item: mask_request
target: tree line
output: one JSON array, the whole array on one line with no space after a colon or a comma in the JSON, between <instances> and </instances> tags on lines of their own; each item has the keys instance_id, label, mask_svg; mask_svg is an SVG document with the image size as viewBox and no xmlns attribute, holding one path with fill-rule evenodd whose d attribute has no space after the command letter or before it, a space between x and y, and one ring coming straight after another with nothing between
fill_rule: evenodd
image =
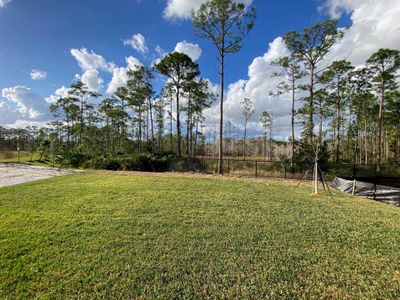
<instances>
[{"instance_id":1,"label":"tree line","mask_svg":"<svg viewBox=\"0 0 400 300\"><path fill-rule=\"evenodd\" d=\"M380 49L369 57L363 66L356 68L347 60L336 60L327 66L324 60L332 48L342 39L344 32L338 28L338 20L329 20L305 29L303 32L289 32L284 35L284 40L291 56L283 57L272 63L282 70L273 76L281 76L285 79L277 86L278 94L290 93L292 101L291 120L292 132L292 157L296 158L309 159L314 155L330 158L336 162L345 160L361 164L379 164L392 160L399 163L400 157L400 144L399 117L400 93L397 79L400 68L400 51L393 49ZM299 120L302 126L301 139L296 142L295 127L295 119ZM295 105L296 100L301 102L299 110Z\"/></svg>"},{"instance_id":2,"label":"tree line","mask_svg":"<svg viewBox=\"0 0 400 300\"><path fill-rule=\"evenodd\" d=\"M234 124L224 121L225 68L227 56L240 50L246 37L255 25L256 9L231 0L211 0L202 4L192 15L193 25L197 36L208 40L215 46L219 65L220 89L219 94L211 93L208 80L201 77L200 66L185 54L176 52L169 54L151 68L139 66L127 72L128 80L126 85L119 87L112 96L105 98L89 89L85 84L79 81L73 83L65 96L58 98L49 108L55 119L45 128L7 129L1 127L0 140L2 148L19 146L34 151L39 148L45 157L52 151L67 161L77 160L84 161L96 157L120 156L145 153L156 155L167 152L173 155L191 157L202 155L213 155L219 157L218 172L222 173L222 159L227 155L246 157L257 156L270 159L288 159L292 161L330 160L338 163L344 161L362 164L379 164L400 161L400 93L398 83L400 64L399 49L381 49L372 54L362 67L355 67L344 58L327 65L327 58L332 49L343 37L344 31L338 28L338 20L329 20L318 23L299 32L292 31L285 34L283 40L290 54L272 62L271 66L275 71L272 76L281 79L275 90L266 92L266 96L290 97L291 105L290 115L291 135L288 142L273 141L274 116L271 111L265 110L260 113L259 123L263 130L261 137L248 137L247 124L254 117L255 111L252 99L245 98L241 101L244 129L243 136L232 135ZM204 112L219 98L219 121L212 137L206 132L207 123ZM157 95L152 86L156 75L165 78L165 84Z\"/></svg>"}]
</instances>

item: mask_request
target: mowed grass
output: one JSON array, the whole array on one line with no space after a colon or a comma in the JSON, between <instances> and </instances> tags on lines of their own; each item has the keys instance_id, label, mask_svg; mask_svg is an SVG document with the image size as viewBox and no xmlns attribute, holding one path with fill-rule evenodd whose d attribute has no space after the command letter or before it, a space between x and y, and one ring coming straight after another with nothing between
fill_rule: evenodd
<instances>
[{"instance_id":1,"label":"mowed grass","mask_svg":"<svg viewBox=\"0 0 400 300\"><path fill-rule=\"evenodd\" d=\"M269 184L244 181L144 175L124 176L110 174L89 173L61 177L0 189L0 298L82 298L163 298L167 299L180 298L330 298L400 298L400 211L397 207L339 194L332 200L329 196L311 197L308 185L297 188L294 184L274 183Z\"/></svg>"},{"instance_id":2,"label":"mowed grass","mask_svg":"<svg viewBox=\"0 0 400 300\"><path fill-rule=\"evenodd\" d=\"M18 152L16 151L0 151L0 163L18 163L31 165L35 166L50 167L59 167L57 168L63 167L63 166L55 161L54 163L51 157L45 160L39 160L40 156L40 154L36 152L31 155L31 153L27 151L21 151L20 154L19 161L18 158Z\"/></svg>"},{"instance_id":3,"label":"mowed grass","mask_svg":"<svg viewBox=\"0 0 400 300\"><path fill-rule=\"evenodd\" d=\"M18 152L16 151L8 151L0 150L0 162L17 162L18 160ZM28 161L31 159L31 155L30 152L26 151L20 151L19 155L20 157L20 161ZM35 153L34 158L37 156Z\"/></svg>"}]
</instances>

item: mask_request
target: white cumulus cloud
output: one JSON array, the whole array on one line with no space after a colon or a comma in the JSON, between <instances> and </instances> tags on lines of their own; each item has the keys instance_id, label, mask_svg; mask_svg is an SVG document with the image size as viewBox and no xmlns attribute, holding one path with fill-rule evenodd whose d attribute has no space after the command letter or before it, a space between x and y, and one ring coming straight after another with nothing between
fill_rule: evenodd
<instances>
[{"instance_id":1,"label":"white cumulus cloud","mask_svg":"<svg viewBox=\"0 0 400 300\"><path fill-rule=\"evenodd\" d=\"M194 61L197 61L200 57L202 53L202 50L198 44L196 44L190 43L186 41L184 41L177 43L177 44L174 51L186 54L187 55Z\"/></svg>"},{"instance_id":2,"label":"white cumulus cloud","mask_svg":"<svg viewBox=\"0 0 400 300\"><path fill-rule=\"evenodd\" d=\"M165 18L170 19L187 19L191 18L192 9L193 10L197 10L201 5L203 3L207 2L207 0L168 0L165 8L163 13ZM249 5L254 1L252 0L235 0L236 2L240 2L246 4L244 5Z\"/></svg>"},{"instance_id":3,"label":"white cumulus cloud","mask_svg":"<svg viewBox=\"0 0 400 300\"><path fill-rule=\"evenodd\" d=\"M338 17L344 12L351 13L352 26L347 30L341 43L335 46L327 60L342 59L347 59L355 65L361 65L369 58L371 54L381 48L387 48L400 49L400 24L399 20L400 12L400 1L396 0L328 0L321 9L325 9L332 17Z\"/></svg>"},{"instance_id":4,"label":"white cumulus cloud","mask_svg":"<svg viewBox=\"0 0 400 300\"><path fill-rule=\"evenodd\" d=\"M31 79L34 80L42 80L46 78L47 77L47 73L43 71L37 69L33 69L30 74Z\"/></svg>"},{"instance_id":5,"label":"white cumulus cloud","mask_svg":"<svg viewBox=\"0 0 400 300\"><path fill-rule=\"evenodd\" d=\"M99 75L100 71L112 72L113 68L111 64L106 61L103 56L99 55L92 51L89 52L85 47L81 49L71 49L71 53L77 61L83 72L83 74L76 77L87 85L90 90L97 92L99 92L103 85L103 79Z\"/></svg>"},{"instance_id":6,"label":"white cumulus cloud","mask_svg":"<svg viewBox=\"0 0 400 300\"><path fill-rule=\"evenodd\" d=\"M334 46L321 65L322 69L334 60L347 59L355 66L363 65L372 54L380 48L389 48L400 49L400 26L398 20L400 13L400 1L396 0L329 0L319 9L324 10L333 17L337 17L344 13L349 13L353 24L345 32L343 40ZM274 136L278 138L287 138L290 134L290 94L277 97L270 96L269 92L275 90L277 84L281 79L271 77L275 69L269 63L277 58L288 54L282 38L278 37L270 44L267 52L262 56L255 58L248 69L248 79L240 80L229 85L225 102L225 121L231 121L239 127L243 124L240 102L244 97L250 98L254 103L257 112L250 122L249 127L257 133L261 133L259 118L262 111L266 110L274 114ZM219 120L219 109L217 104L207 111L208 116L213 120Z\"/></svg>"},{"instance_id":7,"label":"white cumulus cloud","mask_svg":"<svg viewBox=\"0 0 400 300\"><path fill-rule=\"evenodd\" d=\"M65 86L62 86L55 91L53 95L51 95L44 99L50 104L51 104L55 103L58 99L59 98L67 97L69 92L70 88L66 88Z\"/></svg>"},{"instance_id":8,"label":"white cumulus cloud","mask_svg":"<svg viewBox=\"0 0 400 300\"><path fill-rule=\"evenodd\" d=\"M81 76L77 76L77 78L88 86L90 90L97 92L99 92L103 86L104 81L99 75L99 71L95 69L91 69L93 70L88 70L84 72Z\"/></svg>"},{"instance_id":9,"label":"white cumulus cloud","mask_svg":"<svg viewBox=\"0 0 400 300\"><path fill-rule=\"evenodd\" d=\"M49 114L49 110L48 103L42 97L35 93L29 88L24 86L13 86L15 87L4 88L2 91L2 97L13 103L17 106L18 111L24 116L31 119L41 119L47 117Z\"/></svg>"},{"instance_id":10,"label":"white cumulus cloud","mask_svg":"<svg viewBox=\"0 0 400 300\"><path fill-rule=\"evenodd\" d=\"M103 56L99 55L92 51L89 52L86 48L82 48L80 49L71 49L71 54L74 56L78 63L81 68L85 71L94 69L103 70L109 70L110 66L104 58Z\"/></svg>"},{"instance_id":11,"label":"white cumulus cloud","mask_svg":"<svg viewBox=\"0 0 400 300\"><path fill-rule=\"evenodd\" d=\"M145 37L141 34L139 33L134 35L129 39L127 39L123 41L124 45L126 45L130 46L137 51L142 54L144 54L148 52L148 47L146 46L146 42Z\"/></svg>"},{"instance_id":12,"label":"white cumulus cloud","mask_svg":"<svg viewBox=\"0 0 400 300\"><path fill-rule=\"evenodd\" d=\"M89 52L85 47L81 49L72 49L71 53L76 59L83 72L82 76L78 73L75 77L87 85L89 89L96 92L100 92L104 86L104 81L100 73L102 71L112 74L112 79L107 85L106 93L113 94L119 86L126 86L127 76L126 74L129 69L134 69L136 65L141 65L140 61L134 57L130 56L125 58L126 63L126 67L120 67L111 62L107 62L104 57L92 51Z\"/></svg>"},{"instance_id":13,"label":"white cumulus cloud","mask_svg":"<svg viewBox=\"0 0 400 300\"><path fill-rule=\"evenodd\" d=\"M13 124L17 119L22 117L22 116L19 112L12 110L6 102L2 101L0 101L0 117L1 123L0 121L0 126L5 126L9 124Z\"/></svg>"},{"instance_id":14,"label":"white cumulus cloud","mask_svg":"<svg viewBox=\"0 0 400 300\"><path fill-rule=\"evenodd\" d=\"M268 111L274 115L274 136L284 139L290 135L290 120L289 115L291 102L290 98L284 95L279 97L270 96L269 92L275 90L278 83L281 79L272 77L273 72L276 71L270 64L279 57L288 55L288 51L285 46L282 38L278 37L274 41L270 43L267 52L262 56L255 58L248 69L248 80L239 80L229 85L227 91L224 106L224 119L233 123L238 128L242 128L243 118L242 111L240 102L245 98L251 99L256 110L256 114L250 119L249 128L253 132L261 132L262 128L259 120L260 116L263 111ZM206 111L207 116L210 120L215 121L219 120L219 100L211 108Z\"/></svg>"},{"instance_id":15,"label":"white cumulus cloud","mask_svg":"<svg viewBox=\"0 0 400 300\"><path fill-rule=\"evenodd\" d=\"M11 2L11 0L0 0L0 9L6 7L7 4Z\"/></svg>"},{"instance_id":16,"label":"white cumulus cloud","mask_svg":"<svg viewBox=\"0 0 400 300\"><path fill-rule=\"evenodd\" d=\"M140 61L134 57L130 56L125 59L126 61L127 66L125 67L120 67L114 66L112 72L113 74L112 79L109 84L107 89L107 93L111 94L115 92L116 92L117 88L122 86L126 86L128 79L127 73L129 69L134 69L138 66L142 65Z\"/></svg>"}]
</instances>

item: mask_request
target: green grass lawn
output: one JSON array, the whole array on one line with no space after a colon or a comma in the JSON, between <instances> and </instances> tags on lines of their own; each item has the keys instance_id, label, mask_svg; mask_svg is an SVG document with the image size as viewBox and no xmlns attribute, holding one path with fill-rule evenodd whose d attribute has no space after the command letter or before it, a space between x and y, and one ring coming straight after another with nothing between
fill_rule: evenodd
<instances>
[{"instance_id":1,"label":"green grass lawn","mask_svg":"<svg viewBox=\"0 0 400 300\"><path fill-rule=\"evenodd\" d=\"M62 167L61 165L56 162L53 163L52 159L40 160L39 161L40 155L40 154L36 152L31 155L31 153L27 151L21 151L20 154L19 161L18 158L18 152L16 151L0 151L0 163L16 163L27 164L36 166L51 167Z\"/></svg>"},{"instance_id":2,"label":"green grass lawn","mask_svg":"<svg viewBox=\"0 0 400 300\"><path fill-rule=\"evenodd\" d=\"M83 299L92 298L259 298L269 296L273 298L372 298L400 298L400 210L396 207L339 194L333 199L327 196L311 197L309 186L284 185L278 182L267 184L235 180L195 179L188 177L154 176L123 176L110 174L89 173L61 177L0 189L0 298L79 298Z\"/></svg>"},{"instance_id":3,"label":"green grass lawn","mask_svg":"<svg viewBox=\"0 0 400 300\"><path fill-rule=\"evenodd\" d=\"M8 151L0 150L0 162L17 162L18 160L18 152L16 151ZM21 161L23 162L31 160L31 153L27 151L20 151L19 156ZM35 159L37 156L35 153L32 158Z\"/></svg>"}]
</instances>

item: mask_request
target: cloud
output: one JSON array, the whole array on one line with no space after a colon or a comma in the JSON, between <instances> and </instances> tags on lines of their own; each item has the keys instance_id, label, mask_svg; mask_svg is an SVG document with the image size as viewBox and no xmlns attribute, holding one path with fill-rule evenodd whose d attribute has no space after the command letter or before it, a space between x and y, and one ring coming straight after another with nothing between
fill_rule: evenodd
<instances>
[{"instance_id":1,"label":"cloud","mask_svg":"<svg viewBox=\"0 0 400 300\"><path fill-rule=\"evenodd\" d=\"M269 92L275 90L278 83L281 79L277 78L272 78L272 73L277 70L269 64L279 57L287 55L288 51L285 46L282 38L278 37L274 41L270 43L267 52L262 56L255 58L248 69L248 80L243 79L229 85L227 91L224 106L224 114L225 122L229 121L233 123L237 128L242 129L243 125L243 116L240 102L245 98L251 99L256 110L256 114L250 119L249 124L250 133L255 134L261 133L262 127L259 121L260 116L263 111L268 111L274 115L274 136L284 139L290 136L290 113L291 102L290 97L285 95L278 97L269 96ZM211 108L206 111L207 118L214 122L219 120L219 100Z\"/></svg>"},{"instance_id":2,"label":"cloud","mask_svg":"<svg viewBox=\"0 0 400 300\"><path fill-rule=\"evenodd\" d=\"M349 13L353 24L345 32L343 40L334 46L321 65L321 69L337 59L348 59L354 66L361 66L376 51L380 48L400 49L400 26L397 19L400 14L400 2L396 0L367 1L363 0L329 0L320 9L333 17L337 17L344 13ZM240 102L245 96L253 100L257 111L256 115L250 120L249 127L253 130L252 134L260 134L262 130L259 120L260 113L265 110L274 113L274 124L273 135L277 138L284 139L290 136L290 95L284 95L277 97L269 97L269 92L276 89L276 85L282 79L270 78L275 69L269 64L273 59L289 54L281 38L277 37L270 45L267 52L262 56L255 58L248 69L248 79L242 79L229 85L225 102L225 120L233 122L237 127L242 128L243 118L241 111ZM214 121L219 120L219 108L217 102L213 107L207 110L207 117Z\"/></svg>"},{"instance_id":3,"label":"cloud","mask_svg":"<svg viewBox=\"0 0 400 300\"><path fill-rule=\"evenodd\" d=\"M13 86L15 87L4 88L2 91L2 97L15 104L17 108L17 110L21 115L30 119L41 120L49 116L49 110L48 103L41 97L35 93L29 88L24 86Z\"/></svg>"},{"instance_id":4,"label":"cloud","mask_svg":"<svg viewBox=\"0 0 400 300\"><path fill-rule=\"evenodd\" d=\"M0 101L0 119L1 121L0 126L11 128L24 128L28 126L34 126L43 127L47 124L46 123L48 120L43 119L42 121L36 121L33 119L29 119L25 116L21 114L18 110L13 110L6 102L2 101Z\"/></svg>"},{"instance_id":5,"label":"cloud","mask_svg":"<svg viewBox=\"0 0 400 300\"><path fill-rule=\"evenodd\" d=\"M328 13L331 17L335 18L339 18L345 13L352 13L354 10L362 8L362 6L370 7L370 6L375 4L384 5L387 3L391 2L391 0L377 0L379 1L369 0L326 0L323 4L318 7L319 11L323 13Z\"/></svg>"},{"instance_id":6,"label":"cloud","mask_svg":"<svg viewBox=\"0 0 400 300\"><path fill-rule=\"evenodd\" d=\"M22 115L18 112L13 110L8 106L6 102L2 101L0 101L0 118L1 122L0 126L3 126L14 123L18 118L22 117Z\"/></svg>"},{"instance_id":7,"label":"cloud","mask_svg":"<svg viewBox=\"0 0 400 300\"><path fill-rule=\"evenodd\" d=\"M175 47L174 51L186 54L187 55L194 61L198 60L202 54L202 50L198 44L196 44L190 43L186 41L182 41L178 43L177 43ZM151 64L152 66L158 63L168 54L161 46L157 45L155 49L154 48L153 60Z\"/></svg>"},{"instance_id":8,"label":"cloud","mask_svg":"<svg viewBox=\"0 0 400 300\"><path fill-rule=\"evenodd\" d=\"M65 86L62 86L55 91L53 95L51 95L45 99L47 103L52 104L56 102L59 98L67 97L70 90L70 88L66 88Z\"/></svg>"},{"instance_id":9,"label":"cloud","mask_svg":"<svg viewBox=\"0 0 400 300\"><path fill-rule=\"evenodd\" d=\"M11 2L11 0L0 0L0 9L6 7L7 4Z\"/></svg>"},{"instance_id":10,"label":"cloud","mask_svg":"<svg viewBox=\"0 0 400 300\"><path fill-rule=\"evenodd\" d=\"M107 70L106 71L110 69L110 64L100 55L99 55L92 51L89 52L86 48L83 48L79 49L71 49L71 53L75 58L78 62L79 66L85 71L94 69L105 70Z\"/></svg>"},{"instance_id":11,"label":"cloud","mask_svg":"<svg viewBox=\"0 0 400 300\"><path fill-rule=\"evenodd\" d=\"M92 70L88 70L84 72L80 79L84 83L90 88L90 90L98 92L99 91L100 91L103 86L103 84L104 80L100 77L99 76L99 71L98 71L94 69Z\"/></svg>"},{"instance_id":12,"label":"cloud","mask_svg":"<svg viewBox=\"0 0 400 300\"><path fill-rule=\"evenodd\" d=\"M197 61L200 57L202 53L202 50L198 44L196 44L190 43L186 41L183 41L176 44L175 51L178 52L183 53L189 56L193 61Z\"/></svg>"},{"instance_id":13,"label":"cloud","mask_svg":"<svg viewBox=\"0 0 400 300\"><path fill-rule=\"evenodd\" d=\"M155 51L159 56L163 56L167 55L167 52L159 45L157 45L155 49Z\"/></svg>"},{"instance_id":14,"label":"cloud","mask_svg":"<svg viewBox=\"0 0 400 300\"><path fill-rule=\"evenodd\" d=\"M47 124L50 120L41 121L37 121L22 119L16 119L14 123L5 124L7 125L4 127L13 128L25 128L29 126L35 126L38 128L48 127L46 126L49 124Z\"/></svg>"},{"instance_id":15,"label":"cloud","mask_svg":"<svg viewBox=\"0 0 400 300\"><path fill-rule=\"evenodd\" d=\"M147 49L145 38L142 34L139 33L134 35L131 38L123 41L124 45L128 45L130 46L137 51L142 54L144 54L148 52L148 47Z\"/></svg>"},{"instance_id":16,"label":"cloud","mask_svg":"<svg viewBox=\"0 0 400 300\"><path fill-rule=\"evenodd\" d=\"M333 17L338 17L343 13L351 13L352 26L346 31L343 41L334 47L327 60L340 59L347 59L355 65L362 65L369 58L371 54L382 48L389 48L400 49L400 24L398 21L400 14L400 1L396 0L381 0L377 1L365 0L328 0L320 9L328 13Z\"/></svg>"},{"instance_id":17,"label":"cloud","mask_svg":"<svg viewBox=\"0 0 400 300\"><path fill-rule=\"evenodd\" d=\"M34 80L42 80L46 78L47 77L47 73L43 71L37 69L33 69L30 74L31 79Z\"/></svg>"},{"instance_id":18,"label":"cloud","mask_svg":"<svg viewBox=\"0 0 400 300\"><path fill-rule=\"evenodd\" d=\"M151 64L151 66L155 66L154 65L159 63L168 53L159 45L157 45L154 51L156 52L153 55L153 60Z\"/></svg>"},{"instance_id":19,"label":"cloud","mask_svg":"<svg viewBox=\"0 0 400 300\"><path fill-rule=\"evenodd\" d=\"M106 92L110 94L114 93L118 87L125 86L128 79L126 72L130 69L133 69L142 63L137 58L130 56L125 58L126 63L126 67L120 67L111 62L106 61L103 56L99 55L92 51L89 52L85 47L81 49L72 49L71 53L76 59L83 72L82 76L78 73L75 77L87 85L89 89L96 92L100 92L103 87L104 81L100 76L100 70L112 74L112 80L108 83Z\"/></svg>"},{"instance_id":20,"label":"cloud","mask_svg":"<svg viewBox=\"0 0 400 300\"><path fill-rule=\"evenodd\" d=\"M13 86L15 87L4 88L1 94L4 100L0 100L0 118L2 126L15 127L22 127L30 125L35 125L44 126L46 122L52 119L49 109L49 105L53 103L60 97L64 97L68 95L69 88L63 86L59 88L51 95L44 99L29 88L25 86ZM98 91L102 88L104 81L100 76L100 71L107 72L113 74L112 79L108 85L107 92L114 93L118 86L122 86L126 85L127 77L126 72L138 65L141 65L140 61L131 56L126 58L126 67L119 67L112 63L107 62L102 56L83 48L81 49L71 49L71 53L76 59L83 72L83 75L77 74L76 78L87 84L90 89L94 91Z\"/></svg>"},{"instance_id":21,"label":"cloud","mask_svg":"<svg viewBox=\"0 0 400 300\"><path fill-rule=\"evenodd\" d=\"M130 69L134 69L138 66L142 66L142 64L137 58L130 56L128 57L126 57L125 60L127 64L127 68Z\"/></svg>"},{"instance_id":22,"label":"cloud","mask_svg":"<svg viewBox=\"0 0 400 300\"><path fill-rule=\"evenodd\" d=\"M107 93L111 94L115 93L118 87L125 86L128 80L127 71L130 69L134 69L138 66L142 65L140 61L134 57L130 56L125 58L127 66L125 67L120 67L114 66L112 72L113 74L112 79L109 84L107 89Z\"/></svg>"},{"instance_id":23,"label":"cloud","mask_svg":"<svg viewBox=\"0 0 400 300\"><path fill-rule=\"evenodd\" d=\"M83 72L83 74L76 77L87 85L90 90L97 92L99 92L103 85L103 79L99 75L100 71L112 72L113 68L112 64L108 63L103 56L99 55L92 51L89 52L85 47L81 49L71 49L71 53L77 61Z\"/></svg>"},{"instance_id":24,"label":"cloud","mask_svg":"<svg viewBox=\"0 0 400 300\"><path fill-rule=\"evenodd\" d=\"M163 14L166 19L190 19L191 17L192 10L197 10L201 4L207 2L207 0L168 0L165 8ZM235 0L235 2L239 2L243 3L248 6L254 1L252 0Z\"/></svg>"}]
</instances>

